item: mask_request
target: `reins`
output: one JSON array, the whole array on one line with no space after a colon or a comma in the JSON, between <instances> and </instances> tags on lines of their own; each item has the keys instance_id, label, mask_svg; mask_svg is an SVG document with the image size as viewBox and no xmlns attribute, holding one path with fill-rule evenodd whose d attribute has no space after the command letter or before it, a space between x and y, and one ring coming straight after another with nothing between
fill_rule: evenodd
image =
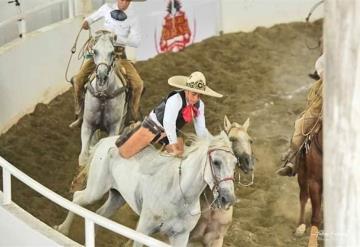
<instances>
[{"instance_id":1,"label":"reins","mask_svg":"<svg viewBox=\"0 0 360 247\"><path fill-rule=\"evenodd\" d=\"M215 151L222 151L230 153L234 155L233 152L226 149L218 148L212 148L214 149L209 149L207 152L207 157L206 162L204 167L203 176L204 176L207 163L208 160L211 170L212 176L214 180L214 186L212 190L213 193L216 188L217 192L220 184L221 183L227 181L233 181L234 183L234 176L222 178L219 179L215 174L211 157L211 153ZM186 196L181 186L182 166L181 167L183 159L181 158L179 166L179 188L185 203L184 204L185 208L187 209L189 214L193 216L198 215L200 214L214 209L213 205L217 199L218 198L214 198L214 199L209 205L209 200L208 202L206 195L205 198L209 206L206 210L202 210L198 213L193 214L195 213L190 212L189 207L190 204L186 198ZM203 177L203 178L205 182L205 178Z\"/></svg>"},{"instance_id":2,"label":"reins","mask_svg":"<svg viewBox=\"0 0 360 247\"><path fill-rule=\"evenodd\" d=\"M322 4L323 2L324 4L324 0L320 0L322 1L317 2L311 9L308 14L306 18L305 17L306 22L309 22L310 18L312 14L316 9L316 8Z\"/></svg>"},{"instance_id":3,"label":"reins","mask_svg":"<svg viewBox=\"0 0 360 247\"><path fill-rule=\"evenodd\" d=\"M310 19L310 18L313 13L317 8L319 6L323 3L324 3L324 0L320 0L322 1L317 2L310 10L306 18L305 19L306 23L309 23ZM316 46L312 47L305 41L305 44L308 49L311 50L319 48L321 45L321 41L318 41L318 44Z\"/></svg>"},{"instance_id":4,"label":"reins","mask_svg":"<svg viewBox=\"0 0 360 247\"><path fill-rule=\"evenodd\" d=\"M252 170L251 177L251 181L247 184L242 183L241 180L241 173L239 170L238 176L238 180L239 178L238 184L245 187L248 187L254 184L254 170ZM231 126L228 131L224 130L228 137L229 137L229 133L230 133L232 129L237 128L233 126ZM253 155L249 156L253 159L256 157ZM239 165L240 163L240 161L238 157L236 157L238 161ZM232 140L231 142L233 142Z\"/></svg>"},{"instance_id":5,"label":"reins","mask_svg":"<svg viewBox=\"0 0 360 247\"><path fill-rule=\"evenodd\" d=\"M235 156L232 151L231 151L224 149L219 148L216 148L208 150L207 157L208 158L211 170L213 179L214 179L215 183L213 188L212 191L216 190L214 189L218 190L220 183L231 180L232 181L234 182L234 178L232 175L231 177L219 178L215 175L213 162L211 158L211 153L215 151L222 151L230 153ZM205 166L206 168L206 165Z\"/></svg>"},{"instance_id":6,"label":"reins","mask_svg":"<svg viewBox=\"0 0 360 247\"><path fill-rule=\"evenodd\" d=\"M83 28L84 27L81 27L76 37L73 45L71 49L71 54L69 58L65 73L65 78L67 82L71 83L71 80L68 79L68 72L72 57L76 52L76 48L79 37L81 32L82 32ZM83 58L85 47L86 45L86 49L88 49L88 45L93 36L92 35L90 27L89 28L89 37L88 39L84 44L81 49L78 55L78 60L80 60L82 56L84 62L84 56ZM82 63L83 65L83 62Z\"/></svg>"}]
</instances>

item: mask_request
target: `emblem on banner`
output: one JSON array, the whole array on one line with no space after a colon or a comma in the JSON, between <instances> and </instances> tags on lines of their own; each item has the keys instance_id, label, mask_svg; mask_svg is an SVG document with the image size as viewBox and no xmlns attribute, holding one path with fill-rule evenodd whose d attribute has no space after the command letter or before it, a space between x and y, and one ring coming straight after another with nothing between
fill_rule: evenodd
<instances>
[{"instance_id":1,"label":"emblem on banner","mask_svg":"<svg viewBox=\"0 0 360 247\"><path fill-rule=\"evenodd\" d=\"M194 33L190 28L189 22L185 12L182 8L180 0L168 0L167 5L167 15L163 18L162 29L160 39L156 45L158 53L162 53L171 51L176 52L182 50L187 46L191 44L194 38ZM195 30L195 20L194 22L194 32Z\"/></svg>"}]
</instances>

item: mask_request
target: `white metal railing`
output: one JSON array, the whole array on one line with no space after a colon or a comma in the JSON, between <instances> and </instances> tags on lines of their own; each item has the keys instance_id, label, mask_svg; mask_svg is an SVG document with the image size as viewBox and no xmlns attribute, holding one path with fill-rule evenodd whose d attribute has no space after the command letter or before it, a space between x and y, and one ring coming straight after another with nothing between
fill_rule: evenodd
<instances>
[{"instance_id":1,"label":"white metal railing","mask_svg":"<svg viewBox=\"0 0 360 247\"><path fill-rule=\"evenodd\" d=\"M0 155L0 166L2 167L3 175L3 204L7 204L11 203L11 175L12 175L31 188L50 200L84 218L85 220L85 246L90 247L95 246L95 230L94 223L121 235L133 240L152 247L170 247L169 245L129 228L110 220L84 208L66 199L47 188L25 174L15 167L2 157Z\"/></svg>"},{"instance_id":2,"label":"white metal railing","mask_svg":"<svg viewBox=\"0 0 360 247\"><path fill-rule=\"evenodd\" d=\"M29 10L22 12L20 8L18 15L18 16L13 17L6 20L2 22L0 22L0 28L14 22L18 22L18 28L19 36L21 37L27 32L26 25L26 17L32 14L45 9L54 5L64 2L68 2L68 14L69 18L73 18L74 16L74 0L53 0L53 1L39 5Z\"/></svg>"}]
</instances>

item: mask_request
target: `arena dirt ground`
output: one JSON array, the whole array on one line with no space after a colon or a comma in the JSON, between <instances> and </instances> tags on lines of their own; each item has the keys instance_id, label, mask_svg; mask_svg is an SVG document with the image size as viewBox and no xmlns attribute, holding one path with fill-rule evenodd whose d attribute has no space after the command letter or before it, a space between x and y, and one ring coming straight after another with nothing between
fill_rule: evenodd
<instances>
[{"instance_id":1,"label":"arena dirt ground","mask_svg":"<svg viewBox=\"0 0 360 247\"><path fill-rule=\"evenodd\" d=\"M312 23L302 22L276 25L270 28L258 28L250 33L240 32L214 37L192 45L182 52L169 54L162 54L143 62L138 62L136 66L145 82L146 90L142 100L142 112L147 113L172 88L166 84L168 77L178 74L187 75L196 70L204 72L211 87L226 96L221 99L203 97L206 107L206 116L208 129L215 134L219 132L225 114L233 121L243 123L249 116L251 124L248 132L254 138L253 148L257 159L254 185L250 187L236 187L236 194L240 201L235 205L233 223L225 239L225 246L306 246L307 237L295 237L293 233L298 219L299 204L296 178L278 177L273 173L279 165L280 154L286 149L291 135L294 121L305 105L306 93L313 81L307 75L314 71L314 64L320 53L319 49L308 49L316 46L322 31L322 21ZM24 117L5 134L0 137L0 155L37 181L68 199L72 199L72 194L67 191L77 168L77 159L80 149L80 129L69 129L68 124L74 119L72 92L69 91L55 98L49 105L39 104L33 113ZM65 210L54 204L14 179L13 184L13 200L30 213L51 226L62 222L66 214ZM96 246L124 246L127 240L100 228L96 238ZM137 216L125 205L113 219L132 228L136 225ZM69 237L84 244L83 221L77 217ZM88 207L94 211L99 204ZM306 215L308 225L310 212Z\"/></svg>"}]
</instances>

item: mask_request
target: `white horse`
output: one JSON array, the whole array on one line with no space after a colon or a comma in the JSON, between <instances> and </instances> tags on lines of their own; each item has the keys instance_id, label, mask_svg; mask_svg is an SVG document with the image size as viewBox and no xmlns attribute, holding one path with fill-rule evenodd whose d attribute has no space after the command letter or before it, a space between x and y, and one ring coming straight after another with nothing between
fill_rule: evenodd
<instances>
[{"instance_id":1,"label":"white horse","mask_svg":"<svg viewBox=\"0 0 360 247\"><path fill-rule=\"evenodd\" d=\"M136 230L145 234L160 232L168 236L172 246L187 246L190 232L195 226L200 216L200 202L199 197L207 185L211 188L218 207L228 209L235 201L233 178L234 170L237 161L231 150L231 144L225 132L221 132L220 135L202 140L195 138L194 142L190 147L186 147L183 159L159 155L158 151L150 146L145 149L130 159L125 159L120 156L114 144L117 136L102 139L95 147L94 153L90 164L88 181L85 189L74 193L73 202L82 205L90 204L101 198L108 191L109 197L103 206L97 210L98 214L108 217L112 215L116 210L127 202L134 212L140 216ZM56 228L64 234L68 234L74 216L73 212L69 212L64 222ZM134 246L143 246L138 243L134 243Z\"/></svg>"},{"instance_id":2,"label":"white horse","mask_svg":"<svg viewBox=\"0 0 360 247\"><path fill-rule=\"evenodd\" d=\"M201 197L201 202L202 214L196 226L192 231L190 235L190 241L199 242L205 246L210 247L219 247L223 246L223 241L227 231L232 222L233 211L233 207L230 207L229 210L219 209L214 209L208 210L210 206L209 201L205 201L205 197ZM238 165L244 173L253 172L255 163L251 148L252 140L247 131L251 122L247 119L243 125L239 124L235 122L231 123L226 115L224 118L224 128L232 144L233 151L238 160ZM212 197L210 189L207 187L204 194L210 201Z\"/></svg>"},{"instance_id":3,"label":"white horse","mask_svg":"<svg viewBox=\"0 0 360 247\"><path fill-rule=\"evenodd\" d=\"M81 128L81 151L79 157L79 165L83 166L87 164L89 156L89 148L94 134L97 129L103 130L107 132L109 136L118 135L124 124L124 120L127 112L126 93L126 88L115 72L114 68L116 59L121 59L115 57L114 47L113 44L116 39L115 35L109 32L101 31L101 35L96 38L96 42L92 50L94 62L96 65L96 76L87 86L87 90L85 96L83 121Z\"/></svg>"}]
</instances>

